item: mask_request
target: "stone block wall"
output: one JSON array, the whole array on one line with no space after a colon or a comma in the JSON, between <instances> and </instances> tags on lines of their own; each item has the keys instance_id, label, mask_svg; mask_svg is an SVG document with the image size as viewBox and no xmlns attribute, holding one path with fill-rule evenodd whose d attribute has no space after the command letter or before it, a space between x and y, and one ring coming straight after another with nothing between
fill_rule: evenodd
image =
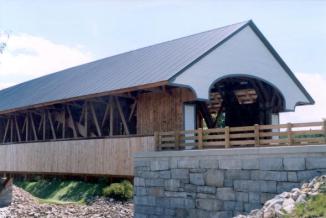
<instances>
[{"instance_id":1,"label":"stone block wall","mask_svg":"<svg viewBox=\"0 0 326 218\"><path fill-rule=\"evenodd\" d=\"M222 149L181 151L151 152L137 153L134 158L134 193L135 217L231 217L240 213L249 212L253 209L260 208L264 202L281 192L290 190L295 187L299 187L301 183L326 172L326 145L318 146L299 146L291 147Z\"/></svg>"}]
</instances>

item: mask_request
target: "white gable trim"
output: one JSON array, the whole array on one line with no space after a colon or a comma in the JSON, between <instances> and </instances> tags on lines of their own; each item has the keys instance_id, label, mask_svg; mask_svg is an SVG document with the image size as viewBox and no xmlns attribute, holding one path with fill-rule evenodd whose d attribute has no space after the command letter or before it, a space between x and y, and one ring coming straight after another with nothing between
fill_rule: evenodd
<instances>
[{"instance_id":1,"label":"white gable trim","mask_svg":"<svg viewBox=\"0 0 326 218\"><path fill-rule=\"evenodd\" d=\"M192 88L196 94L198 99L203 99L207 100L210 86L216 81L231 75L238 75L249 76L262 79L278 89L284 97L286 105L286 110L294 110L297 104L307 104L312 103L275 58L265 45L251 28L250 26L247 26L227 41L211 52L175 78L172 84L186 86Z\"/></svg>"}]
</instances>

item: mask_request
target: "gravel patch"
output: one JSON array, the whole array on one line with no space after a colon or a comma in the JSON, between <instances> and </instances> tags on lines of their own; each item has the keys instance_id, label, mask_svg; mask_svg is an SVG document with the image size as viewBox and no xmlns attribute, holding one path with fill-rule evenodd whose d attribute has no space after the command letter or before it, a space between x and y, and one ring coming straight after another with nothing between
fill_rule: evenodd
<instances>
[{"instance_id":1,"label":"gravel patch","mask_svg":"<svg viewBox=\"0 0 326 218\"><path fill-rule=\"evenodd\" d=\"M72 204L67 204L63 205L59 204L40 204L37 199L27 192L20 188L13 186L13 200L11 205L7 207L0 208L0 218L37 217L45 217L49 218L56 217L67 217L71 218L76 217L88 217L92 218L99 217L104 217L121 218L119 217L129 218L133 217L133 204L130 202L123 203L121 202L111 201L104 198L99 198L95 200L91 203L86 205Z\"/></svg>"}]
</instances>

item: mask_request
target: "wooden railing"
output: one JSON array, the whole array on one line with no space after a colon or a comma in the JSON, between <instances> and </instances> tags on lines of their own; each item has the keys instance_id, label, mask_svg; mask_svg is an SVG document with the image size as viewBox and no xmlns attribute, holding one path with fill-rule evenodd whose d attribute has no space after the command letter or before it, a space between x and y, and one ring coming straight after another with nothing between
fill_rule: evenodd
<instances>
[{"instance_id":1,"label":"wooden railing","mask_svg":"<svg viewBox=\"0 0 326 218\"><path fill-rule=\"evenodd\" d=\"M260 125L237 127L231 127L208 129L202 129L181 131L159 132L155 132L155 142L157 150L168 150L172 149L176 150L185 149L195 149L218 148L244 147L249 146L274 146L293 145L316 144L326 144L326 120L320 122L298 123L291 123L275 125Z\"/></svg>"}]
</instances>

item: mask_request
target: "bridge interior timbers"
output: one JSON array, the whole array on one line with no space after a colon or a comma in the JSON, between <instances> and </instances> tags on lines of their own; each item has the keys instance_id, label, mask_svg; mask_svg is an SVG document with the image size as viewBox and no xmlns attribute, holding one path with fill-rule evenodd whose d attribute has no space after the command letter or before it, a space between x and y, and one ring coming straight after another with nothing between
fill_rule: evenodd
<instances>
[{"instance_id":1,"label":"bridge interior timbers","mask_svg":"<svg viewBox=\"0 0 326 218\"><path fill-rule=\"evenodd\" d=\"M0 143L30 142L35 141L62 140L67 139L90 138L120 135L129 135L136 134L136 120L135 116L137 100L133 92L126 95L104 96L78 100L44 107L36 108L0 115Z\"/></svg>"}]
</instances>

